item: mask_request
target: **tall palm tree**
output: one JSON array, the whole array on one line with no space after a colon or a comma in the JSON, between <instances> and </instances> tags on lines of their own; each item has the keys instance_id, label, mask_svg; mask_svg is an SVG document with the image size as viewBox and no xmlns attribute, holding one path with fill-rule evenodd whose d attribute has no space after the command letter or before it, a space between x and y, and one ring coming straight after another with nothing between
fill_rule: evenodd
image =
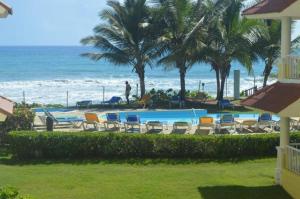
<instances>
[{"instance_id":1,"label":"tall palm tree","mask_svg":"<svg viewBox=\"0 0 300 199\"><path fill-rule=\"evenodd\" d=\"M206 47L202 49L202 52L198 52L205 61L211 65L211 69L215 71L217 83L217 100L222 100L224 95L224 90L226 78L229 76L231 68L231 63L235 60L239 62L247 68L249 73L252 71L252 63L257 57L253 50L253 46L255 39L259 33L258 28L261 24L255 20L251 20L241 17L240 13L243 5L241 0L233 0L224 2L226 8L213 18L207 27L207 38L205 41ZM214 9L214 0L208 0L203 8L209 10Z\"/></svg>"},{"instance_id":2,"label":"tall palm tree","mask_svg":"<svg viewBox=\"0 0 300 199\"><path fill-rule=\"evenodd\" d=\"M185 99L186 88L185 85L185 80L186 74L188 70L192 65L190 58L192 52L197 47L196 43L200 41L199 38L199 34L195 34L202 28L203 22L201 19L201 14L199 14L199 1L195 2L192 0L155 0L155 4L158 9L154 14L158 20L157 24L161 24L160 37L160 43L161 49L163 49L161 54L162 58L157 63L165 65L165 69L170 69L174 68L178 69L180 77L180 94L181 100Z\"/></svg>"},{"instance_id":3,"label":"tall palm tree","mask_svg":"<svg viewBox=\"0 0 300 199\"><path fill-rule=\"evenodd\" d=\"M111 8L101 11L100 17L107 23L100 24L94 28L94 36L87 37L81 40L82 43L86 45L92 45L98 49L100 49L100 52L94 53L86 53L83 55L95 60L104 59L117 65L123 65L127 66L130 65L133 67L133 71L139 76L140 84L141 98L145 93L145 68L148 63L150 66L155 56L155 42L154 37L152 34L150 19L150 14L148 6L146 4L146 0L127 0L122 4L114 0L108 0L107 5Z\"/></svg>"},{"instance_id":4,"label":"tall palm tree","mask_svg":"<svg viewBox=\"0 0 300 199\"><path fill-rule=\"evenodd\" d=\"M253 48L256 52L259 57L265 62L265 65L263 73L264 77L263 86L264 88L267 84L268 78L272 70L274 62L280 57L280 51L281 29L281 25L280 21L278 21L272 20L274 21L268 20L266 25L267 35L263 35L257 38L257 40L254 45Z\"/></svg>"},{"instance_id":5,"label":"tall palm tree","mask_svg":"<svg viewBox=\"0 0 300 199\"><path fill-rule=\"evenodd\" d=\"M256 39L258 40L254 43L253 49L257 54L265 63L265 65L263 73L264 77L263 86L264 88L267 84L267 82L273 68L274 62L276 62L276 60L280 58L281 42L281 22L277 20L268 20L267 22L266 20L266 25L265 29L267 30L267 34L263 34ZM296 47L297 43L299 45L300 37L298 37L292 41L292 47Z\"/></svg>"}]
</instances>

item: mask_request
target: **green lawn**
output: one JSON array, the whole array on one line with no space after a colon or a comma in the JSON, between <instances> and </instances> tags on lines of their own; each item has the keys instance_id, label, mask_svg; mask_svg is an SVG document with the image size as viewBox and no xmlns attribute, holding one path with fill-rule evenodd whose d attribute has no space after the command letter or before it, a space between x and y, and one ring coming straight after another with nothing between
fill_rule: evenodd
<instances>
[{"instance_id":1,"label":"green lawn","mask_svg":"<svg viewBox=\"0 0 300 199\"><path fill-rule=\"evenodd\" d=\"M201 163L194 161L135 161L97 161L65 163L29 162L23 163L17 162L2 158L0 162L0 186L9 185L19 188L22 194L29 194L37 199L96 199L101 198L110 199L132 199L136 198L141 199L149 199L154 198L171 199L194 199L198 198L209 199L236 199L258 199L262 198L267 199L282 199L291 198L279 187L274 185L273 174L274 176L275 159L267 159L243 161L237 163L227 162L217 162Z\"/></svg>"}]
</instances>

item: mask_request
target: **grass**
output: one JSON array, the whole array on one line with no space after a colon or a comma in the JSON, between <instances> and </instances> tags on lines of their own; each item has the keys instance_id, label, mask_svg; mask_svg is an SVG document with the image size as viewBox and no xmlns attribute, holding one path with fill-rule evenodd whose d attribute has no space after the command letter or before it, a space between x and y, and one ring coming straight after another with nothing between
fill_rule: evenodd
<instances>
[{"instance_id":1,"label":"grass","mask_svg":"<svg viewBox=\"0 0 300 199\"><path fill-rule=\"evenodd\" d=\"M204 162L192 160L106 160L63 162L20 162L12 160L7 155L5 151L1 151L0 168L0 185L3 186L9 185L17 187L22 194L29 194L37 199L93 199L97 198L114 199L132 199L136 198L141 199L157 199L161 198L166 199L170 198L175 199L187 198L210 199L246 199L250 198L279 199L291 199L281 187L274 185L274 176L275 159L271 158L267 159L261 159L233 162Z\"/></svg>"}]
</instances>

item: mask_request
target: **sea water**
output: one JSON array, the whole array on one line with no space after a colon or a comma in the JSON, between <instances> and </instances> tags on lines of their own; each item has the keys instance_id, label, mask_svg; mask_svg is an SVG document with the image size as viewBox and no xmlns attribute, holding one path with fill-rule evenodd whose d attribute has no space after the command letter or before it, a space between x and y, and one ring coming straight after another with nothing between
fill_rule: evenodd
<instances>
[{"instance_id":1,"label":"sea water","mask_svg":"<svg viewBox=\"0 0 300 199\"><path fill-rule=\"evenodd\" d=\"M15 47L0 47L0 95L7 97L17 102L22 102L25 97L26 103L59 104L67 104L67 91L69 105L74 105L77 101L86 100L92 100L95 102L100 102L104 99L106 100L113 96L119 96L124 98L125 80L130 82L132 89L131 95L135 95L138 91L137 86L139 82L137 75L133 71L131 66L117 66L104 60L96 62L81 56L82 53L89 52L96 52L97 50L89 47L75 46L35 46ZM180 90L179 70L166 70L161 66L154 64L154 66L146 68L146 90L154 89L171 89ZM208 64L200 63L193 66L188 72L186 78L186 88L189 90L199 90L199 83L205 83L204 91L215 97L216 93L216 86L215 73ZM241 90L250 88L254 86L254 75L255 77L255 85L262 86L262 76L264 64L261 60L253 64L254 73L251 76L243 66L236 62L232 63L231 73L226 84L225 95L229 96L233 96L233 71L237 69L241 71ZM270 82L276 80L271 78Z\"/></svg>"}]
</instances>

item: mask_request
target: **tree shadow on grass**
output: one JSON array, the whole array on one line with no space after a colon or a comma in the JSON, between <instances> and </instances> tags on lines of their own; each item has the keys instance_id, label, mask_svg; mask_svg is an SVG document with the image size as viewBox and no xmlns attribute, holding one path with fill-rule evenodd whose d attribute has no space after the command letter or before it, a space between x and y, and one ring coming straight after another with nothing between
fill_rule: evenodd
<instances>
[{"instance_id":1,"label":"tree shadow on grass","mask_svg":"<svg viewBox=\"0 0 300 199\"><path fill-rule=\"evenodd\" d=\"M255 187L237 186L231 185L229 186L219 186L203 187L199 187L198 190L200 194L203 199L292 199L288 194L282 187L274 185L272 186L261 186Z\"/></svg>"}]
</instances>

